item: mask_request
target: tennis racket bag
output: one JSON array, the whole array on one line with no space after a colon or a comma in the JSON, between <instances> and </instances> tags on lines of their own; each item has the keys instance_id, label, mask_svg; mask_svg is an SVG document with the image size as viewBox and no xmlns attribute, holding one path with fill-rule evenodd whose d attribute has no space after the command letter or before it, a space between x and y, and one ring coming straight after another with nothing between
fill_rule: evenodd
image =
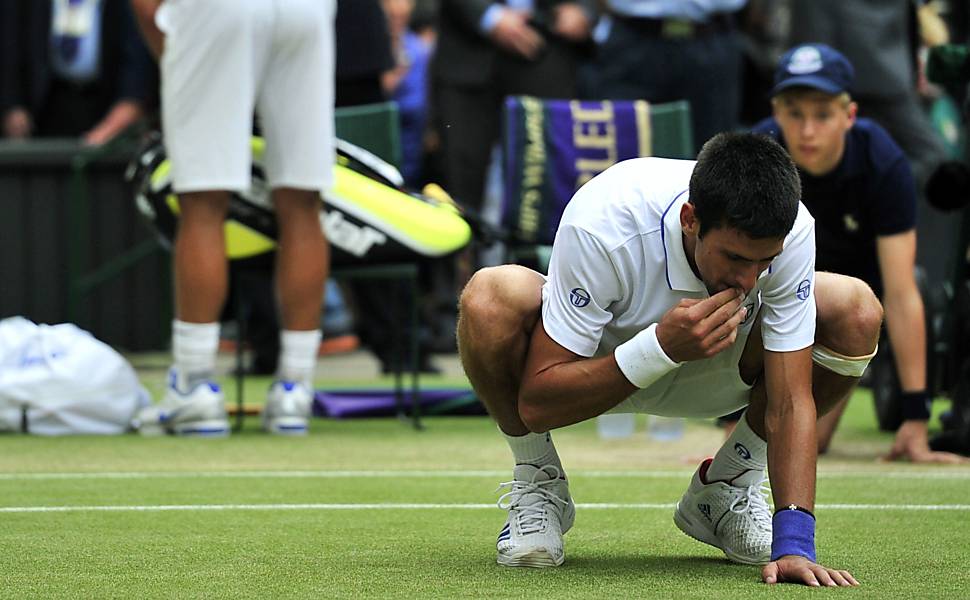
<instances>
[{"instance_id":1,"label":"tennis racket bag","mask_svg":"<svg viewBox=\"0 0 970 600\"><path fill-rule=\"evenodd\" d=\"M321 199L320 220L331 246L331 263L335 266L395 263L442 257L464 248L471 240L472 230L461 209L439 188L426 188L425 194L404 190L402 177L395 168L364 149L338 139L333 187ZM276 249L277 225L263 169L264 141L258 137L252 137L252 185L246 192L231 194L225 228L226 252L230 260L252 257ZM163 245L170 246L174 238L179 211L178 199L172 188L171 169L160 134L149 139L129 165L126 176L134 187L136 206L154 229Z\"/></svg>"}]
</instances>

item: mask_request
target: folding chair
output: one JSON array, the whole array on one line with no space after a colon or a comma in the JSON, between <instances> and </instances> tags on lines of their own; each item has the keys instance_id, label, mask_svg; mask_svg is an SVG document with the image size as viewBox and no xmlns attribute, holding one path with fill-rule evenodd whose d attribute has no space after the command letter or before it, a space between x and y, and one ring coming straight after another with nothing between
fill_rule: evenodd
<instances>
[{"instance_id":1,"label":"folding chair","mask_svg":"<svg viewBox=\"0 0 970 600\"><path fill-rule=\"evenodd\" d=\"M688 159L694 157L689 105L685 100L655 105L641 100L617 100L589 101L537 98L529 96L511 96L506 99L503 116L502 147L504 199L503 224L510 231L509 260L546 272L551 247L563 210L575 191L584 183L616 162L640 156L657 156Z\"/></svg>"}]
</instances>

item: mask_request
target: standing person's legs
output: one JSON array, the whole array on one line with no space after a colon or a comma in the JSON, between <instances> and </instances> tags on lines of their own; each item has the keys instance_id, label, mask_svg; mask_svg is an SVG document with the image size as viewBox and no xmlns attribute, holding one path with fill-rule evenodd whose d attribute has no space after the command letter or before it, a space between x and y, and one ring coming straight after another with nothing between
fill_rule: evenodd
<instances>
[{"instance_id":1,"label":"standing person's legs","mask_svg":"<svg viewBox=\"0 0 970 600\"><path fill-rule=\"evenodd\" d=\"M229 429L221 392L212 379L219 336L218 316L226 296L227 276L222 229L229 195L224 190L241 190L249 187L249 137L256 76L253 57L258 56L264 34L259 3L236 4L230 0L208 0L190 3L165 3L159 10L158 21L167 37L161 63L163 129L172 167L173 188L179 193L181 214L175 245L176 320L173 324L173 365L164 401L138 418L144 424L153 423L158 430L183 434L225 435Z\"/></svg>"},{"instance_id":2,"label":"standing person's legs","mask_svg":"<svg viewBox=\"0 0 970 600\"><path fill-rule=\"evenodd\" d=\"M324 285L329 271L329 246L325 238L319 218L321 201L318 192L285 188L279 188L272 193L280 231L277 256L276 275L276 286L280 309L281 322L286 330L314 330L319 328Z\"/></svg>"},{"instance_id":3,"label":"standing person's legs","mask_svg":"<svg viewBox=\"0 0 970 600\"><path fill-rule=\"evenodd\" d=\"M461 295L458 331L458 344L463 367L476 392L499 427L512 451L515 462L510 490L501 498L501 506L508 509L509 516L497 539L498 561L502 565L543 567L561 565L564 559L562 535L573 525L575 506L570 496L561 463L549 433L531 433L519 417L517 406L519 386L531 335L540 315L543 278L538 273L514 264L480 270L474 275Z\"/></svg>"},{"instance_id":4,"label":"standing person's legs","mask_svg":"<svg viewBox=\"0 0 970 600\"><path fill-rule=\"evenodd\" d=\"M218 320L227 295L228 285L228 267L226 262L223 225L229 202L229 192L212 191L184 193L179 195L180 217L173 248L174 283L176 320L173 325L173 347L176 378L176 387L186 392L213 377L219 334Z\"/></svg>"},{"instance_id":5,"label":"standing person's legs","mask_svg":"<svg viewBox=\"0 0 970 600\"><path fill-rule=\"evenodd\" d=\"M320 323L325 281L329 271L329 250L320 221L320 192L331 186L334 157L334 27L335 3L316 0L286 0L273 15L272 51L261 66L257 103L266 141L266 169L268 183L272 190L280 233L276 267L276 284L282 324L278 380L271 386L262 417L264 430L282 434L303 434L307 432L312 400L313 376L321 336Z\"/></svg>"},{"instance_id":6,"label":"standing person's legs","mask_svg":"<svg viewBox=\"0 0 970 600\"><path fill-rule=\"evenodd\" d=\"M183 193L179 195L180 216L173 246L173 253L176 314L180 320L195 323L212 323L218 320L227 294L228 280L223 226L229 203L229 193L221 191Z\"/></svg>"}]
</instances>

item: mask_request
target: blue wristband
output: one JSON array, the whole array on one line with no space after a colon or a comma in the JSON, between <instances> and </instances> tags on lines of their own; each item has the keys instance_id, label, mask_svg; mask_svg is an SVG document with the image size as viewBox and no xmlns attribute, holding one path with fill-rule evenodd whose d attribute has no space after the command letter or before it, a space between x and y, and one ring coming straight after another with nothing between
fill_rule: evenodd
<instances>
[{"instance_id":1,"label":"blue wristband","mask_svg":"<svg viewBox=\"0 0 970 600\"><path fill-rule=\"evenodd\" d=\"M810 513L801 510L788 508L777 511L773 518L773 534L771 560L774 561L783 556L790 555L802 556L816 563L816 556L814 539L815 529L815 519Z\"/></svg>"}]
</instances>

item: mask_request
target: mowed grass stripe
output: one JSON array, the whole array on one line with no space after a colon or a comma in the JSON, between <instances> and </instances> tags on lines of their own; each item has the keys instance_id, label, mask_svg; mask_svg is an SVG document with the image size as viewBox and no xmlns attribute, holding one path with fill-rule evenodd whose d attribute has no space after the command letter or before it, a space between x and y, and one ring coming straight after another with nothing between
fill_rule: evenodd
<instances>
[{"instance_id":1,"label":"mowed grass stripe","mask_svg":"<svg viewBox=\"0 0 970 600\"><path fill-rule=\"evenodd\" d=\"M0 473L0 481L116 479L145 479L216 478L239 479L252 478L332 479L355 478L467 478L487 477L508 478L512 472L508 470L365 470L225 471L174 471L86 472L16 473ZM953 480L970 480L970 470L910 471L882 471L875 469L869 470L835 471L818 471L818 479L867 478L914 480L934 479ZM694 470L653 470L635 471L586 470L579 469L568 472L572 477L605 478L633 478L656 479L690 477Z\"/></svg>"},{"instance_id":2,"label":"mowed grass stripe","mask_svg":"<svg viewBox=\"0 0 970 600\"><path fill-rule=\"evenodd\" d=\"M137 480L107 479L12 481L0 481L0 506L103 506L206 505L240 504L251 505L280 504L477 504L495 501L508 487L499 488L497 484L510 478L508 473L505 477L393 478L370 477L329 479L307 478L150 478ZM953 505L968 503L970 488L966 480L941 480L930 483L923 480L876 481L871 478L824 478L819 481L816 502L820 504L848 503L880 505L885 503L923 505ZM689 482L689 476L651 479L623 478L588 478L577 474L571 478L571 490L576 502L650 504L675 502L680 498Z\"/></svg>"},{"instance_id":3,"label":"mowed grass stripe","mask_svg":"<svg viewBox=\"0 0 970 600\"><path fill-rule=\"evenodd\" d=\"M50 513L73 512L133 512L212 511L289 510L314 510L325 511L356 510L468 510L495 509L496 505L491 503L459 504L425 503L376 503L342 504L309 503L307 504L261 504L181 505L103 506L38 506L0 507L0 513ZM850 510L867 511L871 510L924 511L970 511L970 504L933 505L905 504L824 504L815 506L817 510ZM675 503L578 503L577 508L582 510L671 509L675 507Z\"/></svg>"}]
</instances>

